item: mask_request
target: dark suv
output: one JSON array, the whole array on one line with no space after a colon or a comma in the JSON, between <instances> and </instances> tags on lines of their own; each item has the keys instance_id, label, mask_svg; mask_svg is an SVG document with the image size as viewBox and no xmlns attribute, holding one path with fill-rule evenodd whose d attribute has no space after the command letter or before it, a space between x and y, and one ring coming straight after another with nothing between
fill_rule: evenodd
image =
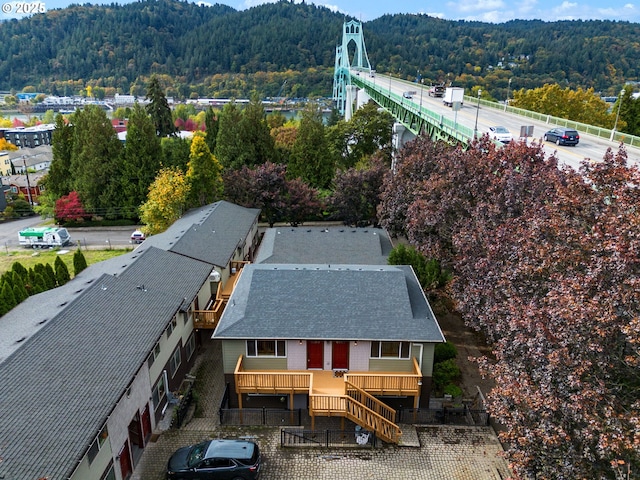
<instances>
[{"instance_id":1,"label":"dark suv","mask_svg":"<svg viewBox=\"0 0 640 480\"><path fill-rule=\"evenodd\" d=\"M571 145L576 146L579 142L579 135L577 131L573 129L565 128L554 128L544 134L544 140L554 142L558 145Z\"/></svg>"},{"instance_id":2,"label":"dark suv","mask_svg":"<svg viewBox=\"0 0 640 480\"><path fill-rule=\"evenodd\" d=\"M184 479L215 480L253 480L258 478L261 466L261 457L259 447L255 442L240 440L217 439L204 442L191 446L181 448L172 455L168 462L166 478L171 480Z\"/></svg>"}]
</instances>

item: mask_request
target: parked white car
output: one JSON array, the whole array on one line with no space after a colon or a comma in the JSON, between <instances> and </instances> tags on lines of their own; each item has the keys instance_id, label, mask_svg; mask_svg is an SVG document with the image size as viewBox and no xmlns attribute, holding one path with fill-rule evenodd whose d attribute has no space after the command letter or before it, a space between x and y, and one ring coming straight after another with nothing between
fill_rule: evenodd
<instances>
[{"instance_id":1,"label":"parked white car","mask_svg":"<svg viewBox=\"0 0 640 480\"><path fill-rule=\"evenodd\" d=\"M135 230L131 235L131 243L136 244L141 244L146 238L145 234L141 231L139 230Z\"/></svg>"},{"instance_id":2,"label":"parked white car","mask_svg":"<svg viewBox=\"0 0 640 480\"><path fill-rule=\"evenodd\" d=\"M493 126L489 128L489 134L492 139L499 141L505 144L510 143L513 139L511 132L507 128L503 126Z\"/></svg>"}]
</instances>

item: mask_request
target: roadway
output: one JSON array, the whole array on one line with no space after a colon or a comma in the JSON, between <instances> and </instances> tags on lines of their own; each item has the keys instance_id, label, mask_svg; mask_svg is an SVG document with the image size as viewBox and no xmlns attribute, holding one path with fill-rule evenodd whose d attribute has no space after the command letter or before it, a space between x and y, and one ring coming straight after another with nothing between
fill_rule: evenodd
<instances>
[{"instance_id":1,"label":"roadway","mask_svg":"<svg viewBox=\"0 0 640 480\"><path fill-rule=\"evenodd\" d=\"M469 104L466 100L458 112L454 112L452 108L444 105L441 98L433 98L428 96L428 86L408 82L377 73L375 77L369 78L367 73L363 72L360 75L380 87L400 96L406 91L416 91L412 99L402 98L403 103L410 102L417 106L421 106L473 130L477 119L477 129L479 135L487 133L490 126L502 125L509 129L515 139L518 140L522 126L533 126L533 136L525 141L541 143L547 156L556 153L560 164L565 164L577 169L581 162L585 159L596 161L602 160L607 149L611 148L616 152L619 144L606 139L580 132L580 143L576 146L559 146L554 143L542 141L543 134L557 125L520 116L482 105L478 108L477 103ZM626 145L629 163L640 164L640 149Z\"/></svg>"}]
</instances>

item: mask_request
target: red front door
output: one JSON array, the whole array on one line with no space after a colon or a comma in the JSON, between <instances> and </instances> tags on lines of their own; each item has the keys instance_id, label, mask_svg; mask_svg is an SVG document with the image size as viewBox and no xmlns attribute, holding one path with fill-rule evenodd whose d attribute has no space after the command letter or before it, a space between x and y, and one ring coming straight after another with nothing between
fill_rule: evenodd
<instances>
[{"instance_id":1,"label":"red front door","mask_svg":"<svg viewBox=\"0 0 640 480\"><path fill-rule=\"evenodd\" d=\"M332 369L348 370L349 362L349 341L333 341L332 344Z\"/></svg>"},{"instance_id":2,"label":"red front door","mask_svg":"<svg viewBox=\"0 0 640 480\"><path fill-rule=\"evenodd\" d=\"M132 473L132 466L128 441L126 441L120 453L119 458L121 473L123 479L128 479Z\"/></svg>"},{"instance_id":3,"label":"red front door","mask_svg":"<svg viewBox=\"0 0 640 480\"><path fill-rule=\"evenodd\" d=\"M323 369L323 361L324 341L307 341L307 369Z\"/></svg>"}]
</instances>

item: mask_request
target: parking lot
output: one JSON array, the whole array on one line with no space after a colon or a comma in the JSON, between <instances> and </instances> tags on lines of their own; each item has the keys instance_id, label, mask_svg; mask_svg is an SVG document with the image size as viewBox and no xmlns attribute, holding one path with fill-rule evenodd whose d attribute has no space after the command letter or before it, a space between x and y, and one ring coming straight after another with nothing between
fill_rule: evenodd
<instances>
[{"instance_id":1,"label":"parking lot","mask_svg":"<svg viewBox=\"0 0 640 480\"><path fill-rule=\"evenodd\" d=\"M406 446L385 445L381 447L280 447L280 427L233 427L219 425L218 407L224 390L223 375L217 358L221 350L216 342L200 351L199 366L196 370L202 390L199 394L200 413L180 429L168 429L168 421L162 421L154 432L153 440L149 443L136 467L132 480L163 480L167 461L177 448L211 438L252 438L259 444L263 455L263 468L260 478L264 480L301 479L327 479L346 478L369 479L490 480L506 479L510 476L507 462L501 457L502 447L491 427L437 426L402 426Z\"/></svg>"}]
</instances>

